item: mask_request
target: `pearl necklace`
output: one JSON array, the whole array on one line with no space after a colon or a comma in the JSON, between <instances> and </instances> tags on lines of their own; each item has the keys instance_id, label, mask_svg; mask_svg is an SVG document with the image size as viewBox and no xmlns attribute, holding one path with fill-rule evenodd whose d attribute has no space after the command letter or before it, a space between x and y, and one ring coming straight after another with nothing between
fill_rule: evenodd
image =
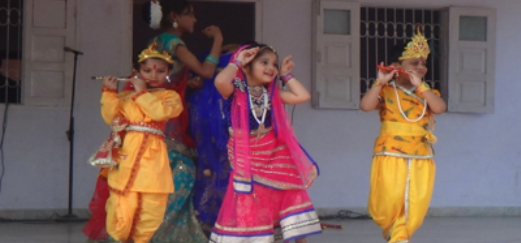
<instances>
[{"instance_id":1,"label":"pearl necklace","mask_svg":"<svg viewBox=\"0 0 521 243\"><path fill-rule=\"evenodd\" d=\"M398 95L397 88L395 82L392 82L397 102L398 107L401 114L404 119L410 122L412 122L414 123L419 121L425 116L427 107L427 103L425 99L424 100L423 104L424 106L421 116L416 119L409 119L402 109L400 99Z\"/></svg>"},{"instance_id":2,"label":"pearl necklace","mask_svg":"<svg viewBox=\"0 0 521 243\"><path fill-rule=\"evenodd\" d=\"M263 132L265 129L264 121L265 123L265 121L268 108L268 98L267 91L265 87L262 87L262 93L263 103L262 110L263 108L262 116L260 120L259 119L256 114L254 105L252 100L252 96L250 92L248 92L248 97L252 114L254 118L259 125L259 133ZM248 91L253 88L248 87Z\"/></svg>"}]
</instances>

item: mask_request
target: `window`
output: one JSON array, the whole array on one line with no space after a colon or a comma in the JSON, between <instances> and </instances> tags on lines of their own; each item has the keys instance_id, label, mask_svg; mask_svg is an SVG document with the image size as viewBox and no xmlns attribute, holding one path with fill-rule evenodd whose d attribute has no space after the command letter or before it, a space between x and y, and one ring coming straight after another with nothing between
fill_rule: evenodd
<instances>
[{"instance_id":1,"label":"window","mask_svg":"<svg viewBox=\"0 0 521 243\"><path fill-rule=\"evenodd\" d=\"M12 103L19 104L21 101L22 54L22 50L23 2L22 0L8 0L0 2L0 103Z\"/></svg>"},{"instance_id":2,"label":"window","mask_svg":"<svg viewBox=\"0 0 521 243\"><path fill-rule=\"evenodd\" d=\"M429 42L431 53L427 63L429 71L424 80L433 87L440 90L448 105L448 112L491 113L494 109L495 41L495 9L464 8L454 7L434 9L413 9L362 7L357 3L349 2L323 1L314 1L316 13L314 28L313 58L314 62L312 83L313 107L323 109L358 109L360 98L364 94L376 77L376 65L382 61L388 64L393 61L387 55L396 44L409 42L415 31L417 25L422 26L422 32Z\"/></svg>"},{"instance_id":3,"label":"window","mask_svg":"<svg viewBox=\"0 0 521 243\"><path fill-rule=\"evenodd\" d=\"M416 31L416 26L421 26L421 30L428 42L431 50L427 63L428 72L424 80L433 88L440 90L440 81L441 77L440 68L441 55L440 50L440 39L441 11L432 9L408 9L386 8L362 8L361 13L361 29L360 27L361 49L361 81L360 92L362 97L370 87L377 75L376 65L382 62L389 64L396 61L391 59L388 55L392 48L400 47L409 42Z\"/></svg>"}]
</instances>

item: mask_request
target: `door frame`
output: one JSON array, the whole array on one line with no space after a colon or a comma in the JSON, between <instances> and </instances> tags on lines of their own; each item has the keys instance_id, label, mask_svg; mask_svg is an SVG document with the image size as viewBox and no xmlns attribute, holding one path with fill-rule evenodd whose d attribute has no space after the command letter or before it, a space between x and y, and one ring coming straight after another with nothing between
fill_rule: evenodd
<instances>
[{"instance_id":1,"label":"door frame","mask_svg":"<svg viewBox=\"0 0 521 243\"><path fill-rule=\"evenodd\" d=\"M263 43L262 40L263 26L262 15L263 11L262 0L193 0L191 1L198 2L246 2L255 3L255 41L259 43Z\"/></svg>"},{"instance_id":2,"label":"door frame","mask_svg":"<svg viewBox=\"0 0 521 243\"><path fill-rule=\"evenodd\" d=\"M134 1L128 1L128 4L126 4L125 9L122 9L122 26L127 26L122 31L121 56L120 63L121 63L120 67L121 73L131 73L132 69L133 36L133 11ZM192 0L198 2L246 2L255 3L255 39L258 43L262 43L263 31L263 11L262 0Z\"/></svg>"}]
</instances>

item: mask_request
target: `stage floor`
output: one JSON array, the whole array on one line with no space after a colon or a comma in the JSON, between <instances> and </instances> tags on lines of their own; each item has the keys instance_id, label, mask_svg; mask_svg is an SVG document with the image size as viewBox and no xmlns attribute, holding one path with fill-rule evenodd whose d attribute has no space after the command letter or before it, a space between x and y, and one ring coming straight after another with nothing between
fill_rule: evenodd
<instances>
[{"instance_id":1,"label":"stage floor","mask_svg":"<svg viewBox=\"0 0 521 243\"><path fill-rule=\"evenodd\" d=\"M517 243L521 243L521 217L492 217L460 218L440 217L438 218L427 218L422 226L413 237L411 243ZM82 232L83 223L0 223L0 243L85 243L86 239ZM308 243L372 243L385 242L380 236L380 229L370 220L343 220L339 221L326 221L325 223L344 225L344 229L326 229L323 234L310 237Z\"/></svg>"}]
</instances>

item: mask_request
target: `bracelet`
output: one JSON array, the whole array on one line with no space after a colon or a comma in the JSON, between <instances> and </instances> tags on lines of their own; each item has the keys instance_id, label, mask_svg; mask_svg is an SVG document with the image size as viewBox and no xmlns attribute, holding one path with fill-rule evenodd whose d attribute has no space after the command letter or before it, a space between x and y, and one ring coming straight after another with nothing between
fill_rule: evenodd
<instances>
[{"instance_id":1,"label":"bracelet","mask_svg":"<svg viewBox=\"0 0 521 243\"><path fill-rule=\"evenodd\" d=\"M290 73L283 75L280 77L280 80L284 83L282 84L286 84L290 81L294 79L297 79Z\"/></svg>"},{"instance_id":2,"label":"bracelet","mask_svg":"<svg viewBox=\"0 0 521 243\"><path fill-rule=\"evenodd\" d=\"M219 60L214 56L210 54L210 55L207 56L205 60L205 62L207 62L216 66L219 64Z\"/></svg>"},{"instance_id":3,"label":"bracelet","mask_svg":"<svg viewBox=\"0 0 521 243\"><path fill-rule=\"evenodd\" d=\"M380 87L383 86L383 85L379 79L376 79L374 83L373 83L371 87L380 86Z\"/></svg>"},{"instance_id":4,"label":"bracelet","mask_svg":"<svg viewBox=\"0 0 521 243\"><path fill-rule=\"evenodd\" d=\"M432 89L430 87L426 82L422 82L417 88L417 92L419 93L423 93Z\"/></svg>"},{"instance_id":5,"label":"bracelet","mask_svg":"<svg viewBox=\"0 0 521 243\"><path fill-rule=\"evenodd\" d=\"M102 87L102 92L115 93L117 93L117 89L110 88L106 87Z\"/></svg>"},{"instance_id":6,"label":"bracelet","mask_svg":"<svg viewBox=\"0 0 521 243\"><path fill-rule=\"evenodd\" d=\"M240 69L244 66L243 65L242 61L236 58L237 59L235 59L228 64L230 64L235 66L239 69Z\"/></svg>"}]
</instances>

